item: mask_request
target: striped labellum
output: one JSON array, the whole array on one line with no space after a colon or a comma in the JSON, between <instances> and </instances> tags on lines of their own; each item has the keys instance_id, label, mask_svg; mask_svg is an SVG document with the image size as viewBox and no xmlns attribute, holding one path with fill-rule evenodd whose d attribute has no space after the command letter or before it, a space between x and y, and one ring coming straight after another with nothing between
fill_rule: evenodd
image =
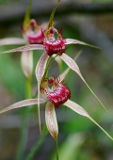
<instances>
[{"instance_id":1,"label":"striped labellum","mask_svg":"<svg viewBox=\"0 0 113 160\"><path fill-rule=\"evenodd\" d=\"M59 105L64 103L70 98L71 94L71 93L68 87L61 82L58 82L54 81L54 83L52 85L52 89L51 89L48 87L47 86L45 90L44 88L45 94L46 92L47 97L49 100L50 101L56 106L54 107L59 107ZM48 83L50 84L51 81L49 79Z\"/></svg>"},{"instance_id":2,"label":"striped labellum","mask_svg":"<svg viewBox=\"0 0 113 160\"><path fill-rule=\"evenodd\" d=\"M66 49L65 45L65 41L62 37L61 33L57 33L57 32L53 27L49 32L48 30L49 34L48 32L47 35L45 37L44 42L45 50L46 50L48 55L51 56L54 54L58 54L57 53L61 55L61 54L65 52L65 47ZM57 38L55 38L55 33L59 34L57 36Z\"/></svg>"},{"instance_id":3,"label":"striped labellum","mask_svg":"<svg viewBox=\"0 0 113 160\"><path fill-rule=\"evenodd\" d=\"M46 30L45 26L39 26L35 20L33 18L30 22L29 27L28 29L24 31L26 33L24 34L27 40L30 44L43 44L44 36L45 28Z\"/></svg>"},{"instance_id":4,"label":"striped labellum","mask_svg":"<svg viewBox=\"0 0 113 160\"><path fill-rule=\"evenodd\" d=\"M43 44L44 35L44 31L42 29L37 32L36 33L32 32L30 34L29 33L27 37L30 44Z\"/></svg>"}]
</instances>

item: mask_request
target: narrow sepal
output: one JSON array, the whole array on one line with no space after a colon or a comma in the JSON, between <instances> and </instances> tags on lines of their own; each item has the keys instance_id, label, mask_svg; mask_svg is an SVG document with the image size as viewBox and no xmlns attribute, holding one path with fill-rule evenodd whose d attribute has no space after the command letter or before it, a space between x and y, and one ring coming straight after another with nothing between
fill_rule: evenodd
<instances>
[{"instance_id":1,"label":"narrow sepal","mask_svg":"<svg viewBox=\"0 0 113 160\"><path fill-rule=\"evenodd\" d=\"M71 69L77 73L78 75L81 74L78 66L74 60L69 56L66 54L64 53L60 56L61 58L69 67Z\"/></svg>"},{"instance_id":2,"label":"narrow sepal","mask_svg":"<svg viewBox=\"0 0 113 160\"><path fill-rule=\"evenodd\" d=\"M79 68L75 61L70 57L64 53L60 56L62 59L69 67L71 69L79 75L79 76L87 87L95 98L104 109L106 109L106 108L99 98L98 98L94 92L90 87L86 81L85 80L81 73Z\"/></svg>"},{"instance_id":3,"label":"narrow sepal","mask_svg":"<svg viewBox=\"0 0 113 160\"><path fill-rule=\"evenodd\" d=\"M26 77L31 77L33 68L33 55L32 51L24 51L21 55L21 63L22 69Z\"/></svg>"},{"instance_id":4,"label":"narrow sepal","mask_svg":"<svg viewBox=\"0 0 113 160\"><path fill-rule=\"evenodd\" d=\"M37 80L40 81L44 72L45 67L48 57L47 53L46 52L44 53L43 54L39 60L36 67L36 72L35 70Z\"/></svg>"},{"instance_id":5,"label":"narrow sepal","mask_svg":"<svg viewBox=\"0 0 113 160\"><path fill-rule=\"evenodd\" d=\"M66 45L71 44L77 44L84 45L95 48L100 49L99 47L86 43L85 42L74 39L65 39L65 43Z\"/></svg>"},{"instance_id":6,"label":"narrow sepal","mask_svg":"<svg viewBox=\"0 0 113 160\"><path fill-rule=\"evenodd\" d=\"M62 62L59 56L53 55L54 58L55 56L55 61L56 61L59 67L60 71L62 71Z\"/></svg>"},{"instance_id":7,"label":"narrow sepal","mask_svg":"<svg viewBox=\"0 0 113 160\"><path fill-rule=\"evenodd\" d=\"M2 52L3 54L16 52L20 52L34 50L43 50L44 48L44 46L39 44L31 44L33 45L28 45L20 47L10 50Z\"/></svg>"},{"instance_id":8,"label":"narrow sepal","mask_svg":"<svg viewBox=\"0 0 113 160\"><path fill-rule=\"evenodd\" d=\"M13 104L8 107L6 107L2 109L0 109L0 114L10 110L23 107L37 104L38 103L38 99L29 99L27 100L23 100ZM44 103L44 100L40 99L39 103Z\"/></svg>"},{"instance_id":9,"label":"narrow sepal","mask_svg":"<svg viewBox=\"0 0 113 160\"><path fill-rule=\"evenodd\" d=\"M68 68L62 73L58 77L59 82L62 82L65 78L66 77L70 70L70 68ZM79 51L74 58L74 60L76 61L78 57L80 56L81 53L81 50ZM59 58L60 58L60 57ZM61 59L60 59L61 60Z\"/></svg>"},{"instance_id":10,"label":"narrow sepal","mask_svg":"<svg viewBox=\"0 0 113 160\"><path fill-rule=\"evenodd\" d=\"M22 38L3 38L5 39L0 39L0 45L11 45L20 44L18 45L22 44L25 44L26 41Z\"/></svg>"},{"instance_id":11,"label":"narrow sepal","mask_svg":"<svg viewBox=\"0 0 113 160\"><path fill-rule=\"evenodd\" d=\"M56 115L55 110L54 104L50 102L49 101L46 105L45 114L45 118L47 127L50 133L55 140L56 141L57 140L58 132L58 127Z\"/></svg>"},{"instance_id":12,"label":"narrow sepal","mask_svg":"<svg viewBox=\"0 0 113 160\"><path fill-rule=\"evenodd\" d=\"M63 104L65 105L69 108L73 110L75 112L83 116L88 118L90 120L102 130L107 136L109 138L113 141L113 137L110 135L109 134L106 130L97 123L87 112L87 110L86 112L84 108L83 108L78 104L70 100L69 100Z\"/></svg>"},{"instance_id":13,"label":"narrow sepal","mask_svg":"<svg viewBox=\"0 0 113 160\"><path fill-rule=\"evenodd\" d=\"M35 72L38 83L38 99L40 99L40 89L41 79L43 75L44 71L48 56L46 52L44 53L43 54L39 60L37 65L36 68ZM38 119L39 129L41 133L41 124L40 111L40 103L38 103Z\"/></svg>"},{"instance_id":14,"label":"narrow sepal","mask_svg":"<svg viewBox=\"0 0 113 160\"><path fill-rule=\"evenodd\" d=\"M48 31L52 26L53 28L53 20L56 9L58 6L60 2L60 0L57 0L57 2L52 11L50 18L49 23L47 27L47 29L45 33L45 35L46 35Z\"/></svg>"},{"instance_id":15,"label":"narrow sepal","mask_svg":"<svg viewBox=\"0 0 113 160\"><path fill-rule=\"evenodd\" d=\"M58 79L59 83L63 81L69 72L70 70L70 68L67 68L64 72L60 74L56 80L57 81Z\"/></svg>"},{"instance_id":16,"label":"narrow sepal","mask_svg":"<svg viewBox=\"0 0 113 160\"><path fill-rule=\"evenodd\" d=\"M27 30L30 24L30 13L32 2L32 0L29 0L29 4L26 12L23 25L25 31L26 30Z\"/></svg>"}]
</instances>

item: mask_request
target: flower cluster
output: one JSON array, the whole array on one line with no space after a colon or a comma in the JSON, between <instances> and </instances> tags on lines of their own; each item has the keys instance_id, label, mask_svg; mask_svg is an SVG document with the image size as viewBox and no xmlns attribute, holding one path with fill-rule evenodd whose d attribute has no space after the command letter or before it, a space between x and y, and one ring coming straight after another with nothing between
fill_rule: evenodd
<instances>
[{"instance_id":1,"label":"flower cluster","mask_svg":"<svg viewBox=\"0 0 113 160\"><path fill-rule=\"evenodd\" d=\"M53 25L53 19L56 7L57 7L58 3L57 4L53 10L50 20L47 26L45 25L40 25L42 26L37 25L36 21L35 20L31 20L27 21L26 19L23 28L23 35L24 39L19 39L17 38L15 42L17 44L23 43L23 42L28 44L18 48L10 50L11 51L6 51L3 53L22 52L23 52L25 56L23 56L23 71L28 75L32 73L27 73L32 64L30 63L31 59L30 57L32 53L28 54L31 50L44 50L44 52L41 56L37 64L36 69L36 76L38 84L38 98L34 99L29 99L18 102L6 108L3 108L0 112L1 113L5 112L12 109L26 106L30 106L36 104L41 105L39 104L47 102L46 103L45 115L46 123L48 129L50 133L54 138L56 140L57 140L58 132L58 128L56 116L55 112L55 108L59 107L62 103L63 104L74 111L81 115L86 117L89 119L99 127L109 138L113 140L113 139L95 120L91 118L91 117L81 106L74 102L68 99L72 96L71 95L69 88L65 85L64 86L63 81L65 77L69 71L69 67L72 70L78 75L91 92L100 104L105 108L103 104L95 94L89 86L83 77L78 66L74 60L69 56L65 54L66 50L66 45L75 44L87 45L92 46L90 45L81 41L73 39L63 39L62 35L61 34ZM56 60L56 57L58 57L67 64L68 68L65 72L58 76L60 77L56 79L53 77L47 77L47 73L50 65L53 60ZM0 45L6 44L7 41L9 42L7 44L12 44L13 40L16 38L12 38L8 40L9 39L0 40ZM55 55L55 57L52 56ZM57 33L57 38L56 36ZM29 58L29 63L28 61Z\"/></svg>"}]
</instances>

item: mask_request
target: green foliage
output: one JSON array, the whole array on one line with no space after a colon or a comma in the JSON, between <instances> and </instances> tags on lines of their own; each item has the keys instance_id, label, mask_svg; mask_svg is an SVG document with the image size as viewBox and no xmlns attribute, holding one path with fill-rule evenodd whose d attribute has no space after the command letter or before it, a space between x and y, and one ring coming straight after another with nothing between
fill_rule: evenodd
<instances>
[{"instance_id":1,"label":"green foliage","mask_svg":"<svg viewBox=\"0 0 113 160\"><path fill-rule=\"evenodd\" d=\"M25 79L21 70L20 62L19 58L21 57L14 57L14 55L8 55L8 54L6 55L0 54L0 76L2 81L8 88L12 93L18 95L20 97L24 97L25 83ZM0 47L0 53L4 52L3 51L3 48Z\"/></svg>"},{"instance_id":2,"label":"green foliage","mask_svg":"<svg viewBox=\"0 0 113 160\"><path fill-rule=\"evenodd\" d=\"M81 144L83 143L83 139L84 139L82 135L80 133L76 134L76 133L74 134L70 134L65 141L59 148L59 158L62 160L75 160L77 158L78 152L80 149ZM52 158L51 159L51 160L55 160L56 158L54 154Z\"/></svg>"}]
</instances>

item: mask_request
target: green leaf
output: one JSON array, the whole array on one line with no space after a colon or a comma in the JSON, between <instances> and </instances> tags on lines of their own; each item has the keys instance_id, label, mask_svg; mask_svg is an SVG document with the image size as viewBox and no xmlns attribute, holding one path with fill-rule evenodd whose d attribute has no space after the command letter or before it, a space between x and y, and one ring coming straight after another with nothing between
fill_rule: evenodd
<instances>
[{"instance_id":1,"label":"green leaf","mask_svg":"<svg viewBox=\"0 0 113 160\"><path fill-rule=\"evenodd\" d=\"M61 160L76 160L78 153L79 150L81 145L82 145L82 144L84 140L83 135L79 133L80 134L77 134L73 133L75 134L71 134L67 137L68 138L64 140L59 149L59 156ZM53 157L52 156L51 160L56 160L56 158L54 154Z\"/></svg>"}]
</instances>

